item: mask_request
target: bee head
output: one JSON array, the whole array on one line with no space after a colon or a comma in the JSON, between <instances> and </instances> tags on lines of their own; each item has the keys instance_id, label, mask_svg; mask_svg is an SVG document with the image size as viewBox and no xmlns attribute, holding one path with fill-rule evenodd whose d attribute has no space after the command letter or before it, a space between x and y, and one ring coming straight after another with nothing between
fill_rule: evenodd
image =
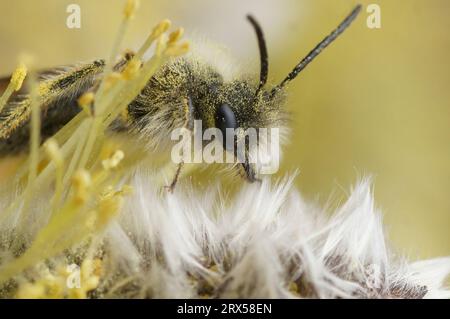
<instances>
[{"instance_id":1,"label":"bee head","mask_svg":"<svg viewBox=\"0 0 450 319\"><path fill-rule=\"evenodd\" d=\"M259 130L285 127L286 122L284 110L282 106L284 103L284 95L282 91L271 97L270 91L263 89L255 96L256 86L248 79L243 79L224 84L220 98L220 103L216 105L215 112L215 127L222 132L223 140L223 147L225 151L232 152L244 170L246 179L251 182L256 181L258 168L256 163L251 160L260 145L262 132ZM227 134L227 130L232 130L235 134L232 136ZM245 146L241 149L239 145Z\"/></svg>"},{"instance_id":2,"label":"bee head","mask_svg":"<svg viewBox=\"0 0 450 319\"><path fill-rule=\"evenodd\" d=\"M215 127L221 130L224 137L227 129L238 129L246 130L253 128L257 132L262 128L281 127L286 120L281 106L284 104L286 85L295 78L311 62L351 24L361 10L361 6L357 5L335 30L317 45L306 57L302 59L284 79L278 84L268 88L266 87L268 76L269 66L267 48L266 43L262 29L254 17L248 14L247 18L253 27L257 36L260 58L260 71L258 84L254 85L251 79L236 80L224 85L218 104L215 109ZM240 139L249 137L244 134L238 135L231 141L227 138L223 138L224 150L233 151L235 156L239 158L248 181L252 182L256 180L255 165L250 163L249 158L251 151L251 143L244 142L245 148L241 155L237 150L236 145Z\"/></svg>"}]
</instances>

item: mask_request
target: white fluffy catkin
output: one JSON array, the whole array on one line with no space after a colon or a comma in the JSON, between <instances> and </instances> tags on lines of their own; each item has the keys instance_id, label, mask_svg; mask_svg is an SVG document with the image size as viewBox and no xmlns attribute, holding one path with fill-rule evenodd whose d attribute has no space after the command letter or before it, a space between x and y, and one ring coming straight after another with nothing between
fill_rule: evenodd
<instances>
[{"instance_id":1,"label":"white fluffy catkin","mask_svg":"<svg viewBox=\"0 0 450 319\"><path fill-rule=\"evenodd\" d=\"M223 200L219 191L202 195L180 184L174 193L161 194L151 181L151 177L142 172L135 175L132 186L136 190L127 201L119 219L109 229L105 237L104 249L110 260L110 265L118 270L119 277L132 278L120 287L116 286L109 296L122 297L186 298L199 297L252 298L450 298L450 292L443 287L445 278L450 272L450 257L412 263L393 255L388 249L384 235L380 212L375 208L370 179L362 180L352 191L348 199L331 217L319 208L306 202L292 186L293 178L285 179L274 185L268 179L259 184L244 184L235 198L230 201ZM107 294L110 287L104 286L104 290Z\"/></svg>"},{"instance_id":2,"label":"white fluffy catkin","mask_svg":"<svg viewBox=\"0 0 450 319\"><path fill-rule=\"evenodd\" d=\"M102 260L102 272L98 286L86 296L96 298L196 298L200 297L219 298L450 298L450 291L443 286L450 269L450 257L410 263L403 258L393 255L386 242L380 212L375 208L370 179L364 179L356 185L345 203L330 215L321 208L304 200L292 184L294 177L286 178L275 184L268 179L253 184L243 183L236 196L226 198L217 186L207 193L196 191L185 182L178 184L173 194L163 191L151 173L138 169L131 180L134 192L125 198L125 203L119 217L112 222L102 234L90 241L98 244L94 246L84 245L46 261L50 268L62 260L81 263L77 256L85 256L88 251L96 250L95 255ZM36 205L33 227L17 227L7 241L16 243L23 237L30 237L45 224L45 205ZM4 294L26 280L33 283L33 271L28 270L28 274L16 276L6 287ZM1 245L0 266L11 258L13 245ZM18 224L1 224L3 230ZM20 234L17 229L26 233Z\"/></svg>"}]
</instances>

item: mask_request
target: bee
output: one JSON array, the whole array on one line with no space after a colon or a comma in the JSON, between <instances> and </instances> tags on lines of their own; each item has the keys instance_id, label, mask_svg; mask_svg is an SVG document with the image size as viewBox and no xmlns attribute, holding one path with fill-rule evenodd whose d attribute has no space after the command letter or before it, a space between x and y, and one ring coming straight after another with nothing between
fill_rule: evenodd
<instances>
[{"instance_id":1,"label":"bee","mask_svg":"<svg viewBox=\"0 0 450 319\"><path fill-rule=\"evenodd\" d=\"M260 67L259 78L248 76L227 80L215 66L194 55L190 55L172 59L160 68L134 100L128 105L125 115L113 122L109 130L114 133L135 135L141 142L167 140L173 129L183 127L192 131L194 120L202 121L203 130L210 128L220 129L224 135L227 128L235 129L284 127L286 123L285 101L287 85L299 75L321 52L347 29L361 11L361 6L357 5L341 23L298 63L282 81L275 85L267 84L269 68L268 52L264 35L261 26L252 15L246 16L256 34L260 58ZM77 102L78 98L88 91L95 91L105 68L105 60L98 60L74 67L44 80L41 100L41 135L42 141L54 134L81 110ZM28 146L30 128L31 98L27 96L11 101L0 114L0 156L12 155L25 151ZM247 156L240 166L248 182L259 180L253 163L249 163ZM134 56L130 53L125 55L115 66L118 71ZM184 163L180 163L170 188L175 186ZM224 140L223 149L227 151Z\"/></svg>"}]
</instances>

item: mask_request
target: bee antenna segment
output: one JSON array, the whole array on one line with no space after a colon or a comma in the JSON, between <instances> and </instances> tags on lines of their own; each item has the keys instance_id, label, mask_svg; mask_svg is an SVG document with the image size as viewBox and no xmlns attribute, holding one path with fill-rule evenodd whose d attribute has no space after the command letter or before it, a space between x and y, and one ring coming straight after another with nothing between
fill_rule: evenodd
<instances>
[{"instance_id":1,"label":"bee antenna segment","mask_svg":"<svg viewBox=\"0 0 450 319\"><path fill-rule=\"evenodd\" d=\"M275 87L271 92L272 96L284 87L287 83L296 78L298 74L302 71L329 45L335 40L348 28L358 15L360 13L362 6L358 4L347 17L343 20L339 26L319 43L314 49L310 51L308 55L298 63L295 67L280 84Z\"/></svg>"},{"instance_id":2,"label":"bee antenna segment","mask_svg":"<svg viewBox=\"0 0 450 319\"><path fill-rule=\"evenodd\" d=\"M262 88L263 88L267 81L268 75L268 69L269 65L268 60L268 55L266 43L262 29L260 25L255 18L251 15L247 15L247 20L250 22L254 29L257 37L259 49L260 57L260 79L258 87L256 91L255 96L257 96Z\"/></svg>"}]
</instances>

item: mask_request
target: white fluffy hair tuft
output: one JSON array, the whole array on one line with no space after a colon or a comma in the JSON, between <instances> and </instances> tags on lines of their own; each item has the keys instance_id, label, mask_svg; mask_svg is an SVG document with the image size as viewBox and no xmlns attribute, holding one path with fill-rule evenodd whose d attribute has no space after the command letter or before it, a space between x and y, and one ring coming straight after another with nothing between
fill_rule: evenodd
<instances>
[{"instance_id":1,"label":"white fluffy hair tuft","mask_svg":"<svg viewBox=\"0 0 450 319\"><path fill-rule=\"evenodd\" d=\"M352 191L348 199L330 218L323 209L305 201L292 185L293 176L272 185L268 179L258 183L245 185L232 200L224 201L219 190L205 194L194 191L185 185L179 185L173 194L160 192L155 186L150 175L142 171L134 175L132 185L136 191L127 200L120 217L107 231L103 247L110 269L100 290L110 297L185 298L207 297L234 298L450 298L450 291L443 287L445 279L450 272L450 257L410 263L393 255L386 245L380 212L375 208L370 179L363 179Z\"/></svg>"}]
</instances>

